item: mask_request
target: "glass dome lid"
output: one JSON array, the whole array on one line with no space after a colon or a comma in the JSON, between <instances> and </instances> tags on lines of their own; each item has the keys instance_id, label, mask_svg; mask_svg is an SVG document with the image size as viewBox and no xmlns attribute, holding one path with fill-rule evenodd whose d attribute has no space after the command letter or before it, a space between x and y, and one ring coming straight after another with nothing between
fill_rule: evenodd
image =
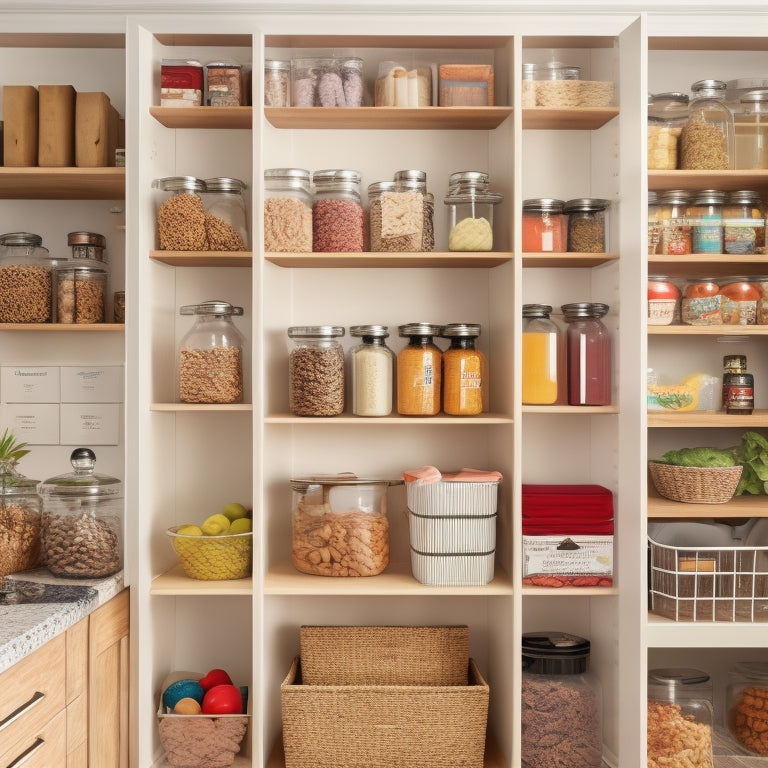
<instances>
[{"instance_id":1,"label":"glass dome lid","mask_svg":"<svg viewBox=\"0 0 768 768\"><path fill-rule=\"evenodd\" d=\"M74 471L46 479L40 486L40 492L45 495L56 496L69 496L73 497L92 496L106 497L119 495L122 487L122 482L117 478L108 475L94 472L94 467L96 460L95 452L88 448L77 448L72 453L70 458Z\"/></svg>"}]
</instances>

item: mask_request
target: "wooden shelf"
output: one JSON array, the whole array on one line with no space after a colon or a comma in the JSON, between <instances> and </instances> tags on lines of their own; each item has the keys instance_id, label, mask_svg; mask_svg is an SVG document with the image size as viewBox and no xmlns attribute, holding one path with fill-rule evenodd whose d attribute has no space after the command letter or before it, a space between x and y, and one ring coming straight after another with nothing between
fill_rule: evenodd
<instances>
[{"instance_id":1,"label":"wooden shelf","mask_svg":"<svg viewBox=\"0 0 768 768\"><path fill-rule=\"evenodd\" d=\"M253 407L251 403L225 404L203 404L175 403L157 402L150 405L150 411L155 412L239 412L247 412L252 411Z\"/></svg>"},{"instance_id":2,"label":"wooden shelf","mask_svg":"<svg viewBox=\"0 0 768 768\"><path fill-rule=\"evenodd\" d=\"M349 253L280 253L270 252L265 254L265 259L269 262L281 267L300 268L490 268L507 263L513 259L513 254L509 252L417 252L401 253L379 252Z\"/></svg>"},{"instance_id":3,"label":"wooden shelf","mask_svg":"<svg viewBox=\"0 0 768 768\"><path fill-rule=\"evenodd\" d=\"M598 266L618 260L620 254L612 253L522 253L523 268L581 268Z\"/></svg>"},{"instance_id":4,"label":"wooden shelf","mask_svg":"<svg viewBox=\"0 0 768 768\"><path fill-rule=\"evenodd\" d=\"M67 324L48 323L0 323L0 331L21 331L51 333L59 333L84 332L88 333L111 332L124 332L125 325L120 323Z\"/></svg>"},{"instance_id":5,"label":"wooden shelf","mask_svg":"<svg viewBox=\"0 0 768 768\"><path fill-rule=\"evenodd\" d=\"M235 252L223 251L175 251L151 250L149 259L172 266L193 267L252 267L252 252L248 251Z\"/></svg>"},{"instance_id":6,"label":"wooden shelf","mask_svg":"<svg viewBox=\"0 0 768 768\"><path fill-rule=\"evenodd\" d=\"M678 336L768 336L768 325L668 325L663 326L647 325L648 335Z\"/></svg>"},{"instance_id":7,"label":"wooden shelf","mask_svg":"<svg viewBox=\"0 0 768 768\"><path fill-rule=\"evenodd\" d=\"M765 648L765 637L768 626L765 622L687 622L677 621L649 613L647 628L647 642L649 647L672 648L702 648L706 649L719 648ZM729 761L728 766L740 766ZM758 762L753 767L757 768Z\"/></svg>"},{"instance_id":8,"label":"wooden shelf","mask_svg":"<svg viewBox=\"0 0 768 768\"><path fill-rule=\"evenodd\" d=\"M739 170L707 171L701 170L691 171L675 170L665 171L649 170L647 174L649 190L683 189L688 190L715 189L727 191L731 190L754 189L759 190L768 186L768 170Z\"/></svg>"},{"instance_id":9,"label":"wooden shelf","mask_svg":"<svg viewBox=\"0 0 768 768\"><path fill-rule=\"evenodd\" d=\"M465 426L488 425L507 425L513 423L512 415L488 413L475 416L450 416L441 413L435 416L405 416L393 413L392 415L383 417L363 417L350 414L343 414L331 417L302 417L287 413L276 413L267 415L264 420L266 424L287 424L295 426L302 426L353 425L369 427L377 425L392 425L392 424L413 426L438 425Z\"/></svg>"},{"instance_id":10,"label":"wooden shelf","mask_svg":"<svg viewBox=\"0 0 768 768\"><path fill-rule=\"evenodd\" d=\"M730 414L720 411L693 411L681 413L653 411L647 413L647 427L662 428L726 428L730 427L739 428L749 428L768 427L768 409L754 410L751 415L742 415Z\"/></svg>"},{"instance_id":11,"label":"wooden shelf","mask_svg":"<svg viewBox=\"0 0 768 768\"><path fill-rule=\"evenodd\" d=\"M523 414L541 414L554 415L558 414L587 415L611 415L619 413L618 406L582 406L560 405L523 405L522 410Z\"/></svg>"},{"instance_id":12,"label":"wooden shelf","mask_svg":"<svg viewBox=\"0 0 768 768\"><path fill-rule=\"evenodd\" d=\"M186 576L181 565L177 564L170 570L153 578L150 588L150 595L174 595L178 596L189 595L201 596L212 595L253 595L253 582L251 577L239 579L216 581L211 581L192 579Z\"/></svg>"},{"instance_id":13,"label":"wooden shelf","mask_svg":"<svg viewBox=\"0 0 768 768\"><path fill-rule=\"evenodd\" d=\"M215 107L203 106L181 107L170 107L150 106L150 114L165 127L179 129L250 129L252 125L252 107Z\"/></svg>"},{"instance_id":14,"label":"wooden shelf","mask_svg":"<svg viewBox=\"0 0 768 768\"><path fill-rule=\"evenodd\" d=\"M746 495L734 497L728 502L720 504L705 504L677 502L659 496L653 484L649 478L648 491L648 504L647 513L649 518L660 519L717 518L744 518L768 516L767 496L762 495Z\"/></svg>"},{"instance_id":15,"label":"wooden shelf","mask_svg":"<svg viewBox=\"0 0 768 768\"><path fill-rule=\"evenodd\" d=\"M577 130L595 130L605 125L619 114L619 107L587 107L568 109L556 109L545 107L531 107L523 110L522 125L524 129Z\"/></svg>"},{"instance_id":16,"label":"wooden shelf","mask_svg":"<svg viewBox=\"0 0 768 768\"><path fill-rule=\"evenodd\" d=\"M649 255L648 260L650 274L660 274L672 277L681 277L688 278L692 274L706 272L707 277L727 277L735 274L752 275L764 275L768 270L768 255L691 254L682 256Z\"/></svg>"},{"instance_id":17,"label":"wooden shelf","mask_svg":"<svg viewBox=\"0 0 768 768\"><path fill-rule=\"evenodd\" d=\"M125 167L80 168L62 168L30 167L26 168L0 167L0 199L75 200L121 200L125 198Z\"/></svg>"}]
</instances>

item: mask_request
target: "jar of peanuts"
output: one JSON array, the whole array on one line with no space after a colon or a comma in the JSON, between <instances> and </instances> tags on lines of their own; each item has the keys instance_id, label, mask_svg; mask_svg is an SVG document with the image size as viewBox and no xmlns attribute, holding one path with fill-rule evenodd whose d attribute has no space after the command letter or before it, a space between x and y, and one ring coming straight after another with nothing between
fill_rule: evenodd
<instances>
[{"instance_id":1,"label":"jar of peanuts","mask_svg":"<svg viewBox=\"0 0 768 768\"><path fill-rule=\"evenodd\" d=\"M477 415L488 410L488 394L489 386L487 361L484 353L475 347L475 340L480 336L481 328L480 324L451 323L442 327L441 336L450 341L450 347L442 354L443 370L443 412L449 415Z\"/></svg>"},{"instance_id":2,"label":"jar of peanuts","mask_svg":"<svg viewBox=\"0 0 768 768\"><path fill-rule=\"evenodd\" d=\"M54 270L53 287L53 316L56 322L66 324L88 324L105 322L105 311L108 286L109 269L104 253L107 238L97 233L85 232L70 232L68 236L68 244L71 248L71 258L57 265Z\"/></svg>"},{"instance_id":3,"label":"jar of peanuts","mask_svg":"<svg viewBox=\"0 0 768 768\"><path fill-rule=\"evenodd\" d=\"M343 413L345 402L345 360L344 351L338 339L344 336L345 330L342 326L296 326L288 328L288 337L293 341L289 357L288 385L289 391L289 409L295 416L337 416Z\"/></svg>"},{"instance_id":4,"label":"jar of peanuts","mask_svg":"<svg viewBox=\"0 0 768 768\"><path fill-rule=\"evenodd\" d=\"M191 176L177 176L153 180L152 187L155 192L157 236L159 250L184 251L196 251L209 250L206 226L206 216L202 195L206 188L204 181Z\"/></svg>"},{"instance_id":5,"label":"jar of peanuts","mask_svg":"<svg viewBox=\"0 0 768 768\"><path fill-rule=\"evenodd\" d=\"M269 252L308 253L312 251L312 218L313 196L311 190L311 175L308 170L297 168L275 168L265 170L264 175L265 196L263 217L264 237L264 251Z\"/></svg>"},{"instance_id":6,"label":"jar of peanuts","mask_svg":"<svg viewBox=\"0 0 768 768\"><path fill-rule=\"evenodd\" d=\"M206 227L209 251L246 251L248 242L247 217L244 193L248 184L238 179L227 177L205 179L205 191L202 196L206 214Z\"/></svg>"},{"instance_id":7,"label":"jar of peanuts","mask_svg":"<svg viewBox=\"0 0 768 768\"><path fill-rule=\"evenodd\" d=\"M232 321L233 316L243 316L243 308L220 300L213 300L194 305L185 305L180 308L180 315L190 315L196 318L192 327L180 340L177 372L179 400L185 403L227 404L243 402L243 337Z\"/></svg>"},{"instance_id":8,"label":"jar of peanuts","mask_svg":"<svg viewBox=\"0 0 768 768\"><path fill-rule=\"evenodd\" d=\"M313 172L313 181L315 189L313 211L313 240L312 251L317 252L362 252L364 244L364 213L361 201L360 184L362 175L356 170L331 169Z\"/></svg>"},{"instance_id":9,"label":"jar of peanuts","mask_svg":"<svg viewBox=\"0 0 768 768\"><path fill-rule=\"evenodd\" d=\"M52 313L52 272L57 263L49 254L48 249L42 246L42 237L33 233L17 232L0 235L0 323L46 323L51 321Z\"/></svg>"},{"instance_id":10,"label":"jar of peanuts","mask_svg":"<svg viewBox=\"0 0 768 768\"><path fill-rule=\"evenodd\" d=\"M768 661L743 661L734 665L729 672L726 692L727 726L730 733L740 746L753 755L768 756Z\"/></svg>"}]
</instances>

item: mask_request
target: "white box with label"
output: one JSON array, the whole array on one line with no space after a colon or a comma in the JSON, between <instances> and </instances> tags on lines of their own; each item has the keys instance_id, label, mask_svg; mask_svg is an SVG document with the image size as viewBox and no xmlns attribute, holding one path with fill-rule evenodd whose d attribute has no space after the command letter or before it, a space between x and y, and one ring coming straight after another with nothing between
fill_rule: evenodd
<instances>
[{"instance_id":1,"label":"white box with label","mask_svg":"<svg viewBox=\"0 0 768 768\"><path fill-rule=\"evenodd\" d=\"M65 403L121 403L123 399L123 366L61 366L60 402Z\"/></svg>"},{"instance_id":2,"label":"white box with label","mask_svg":"<svg viewBox=\"0 0 768 768\"><path fill-rule=\"evenodd\" d=\"M90 446L97 445L117 445L119 441L120 404L107 403L62 403L60 417L60 445Z\"/></svg>"},{"instance_id":3,"label":"white box with label","mask_svg":"<svg viewBox=\"0 0 768 768\"><path fill-rule=\"evenodd\" d=\"M59 445L59 403L3 403L0 407L3 426L8 428L19 441L28 443L32 445Z\"/></svg>"},{"instance_id":4,"label":"white box with label","mask_svg":"<svg viewBox=\"0 0 768 768\"><path fill-rule=\"evenodd\" d=\"M0 397L4 403L58 403L60 399L60 370L58 366L52 367L30 366L1 366L0 371Z\"/></svg>"}]
</instances>

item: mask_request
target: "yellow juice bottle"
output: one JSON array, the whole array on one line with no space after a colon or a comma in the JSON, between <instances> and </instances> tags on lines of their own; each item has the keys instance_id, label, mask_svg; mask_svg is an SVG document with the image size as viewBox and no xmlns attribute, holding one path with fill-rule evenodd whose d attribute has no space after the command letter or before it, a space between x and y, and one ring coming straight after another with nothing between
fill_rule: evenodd
<instances>
[{"instance_id":1,"label":"yellow juice bottle","mask_svg":"<svg viewBox=\"0 0 768 768\"><path fill-rule=\"evenodd\" d=\"M558 401L564 371L562 367L560 332L557 326L550 318L552 306L537 304L527 304L522 307L525 324L522 336L522 404L553 404Z\"/></svg>"}]
</instances>

